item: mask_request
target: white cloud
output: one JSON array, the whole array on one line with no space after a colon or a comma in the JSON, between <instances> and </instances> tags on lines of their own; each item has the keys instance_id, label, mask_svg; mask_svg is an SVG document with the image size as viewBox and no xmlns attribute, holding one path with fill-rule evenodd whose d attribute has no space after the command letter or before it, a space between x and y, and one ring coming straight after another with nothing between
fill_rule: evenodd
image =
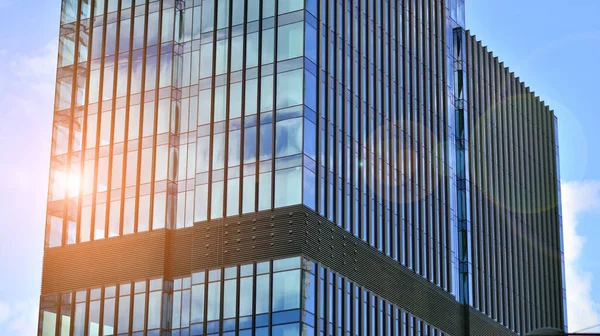
<instances>
[{"instance_id":1,"label":"white cloud","mask_svg":"<svg viewBox=\"0 0 600 336\"><path fill-rule=\"evenodd\" d=\"M27 302L18 302L10 304L4 302L0 302L0 332L4 335L24 336L35 335L37 330L38 304L34 301Z\"/></svg>"},{"instance_id":2,"label":"white cloud","mask_svg":"<svg viewBox=\"0 0 600 336\"><path fill-rule=\"evenodd\" d=\"M568 318L569 327L570 331L578 331L596 325L600 323L600 304L594 301L592 297L592 290L593 274L582 269L579 263L582 251L587 239L578 234L579 216L587 212L600 211L600 182L594 181L585 181L583 182L570 182L562 184L563 224L565 256L565 264ZM587 332L600 331L600 327L585 331Z\"/></svg>"}]
</instances>

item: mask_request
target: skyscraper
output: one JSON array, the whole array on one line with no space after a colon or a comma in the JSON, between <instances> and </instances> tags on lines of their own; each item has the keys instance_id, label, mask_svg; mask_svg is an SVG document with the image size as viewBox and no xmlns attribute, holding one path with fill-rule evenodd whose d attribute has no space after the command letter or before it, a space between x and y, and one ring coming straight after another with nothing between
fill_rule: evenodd
<instances>
[{"instance_id":1,"label":"skyscraper","mask_svg":"<svg viewBox=\"0 0 600 336\"><path fill-rule=\"evenodd\" d=\"M465 29L463 0L154 0L63 0L39 327L39 335L241 335L522 335L540 327L566 328L557 126L553 111Z\"/></svg>"}]
</instances>

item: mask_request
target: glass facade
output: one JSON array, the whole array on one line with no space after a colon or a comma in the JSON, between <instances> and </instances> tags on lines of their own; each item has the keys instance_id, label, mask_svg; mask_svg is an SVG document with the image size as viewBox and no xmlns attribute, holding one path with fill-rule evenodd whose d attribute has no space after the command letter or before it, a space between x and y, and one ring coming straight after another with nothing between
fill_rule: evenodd
<instances>
[{"instance_id":1,"label":"glass facade","mask_svg":"<svg viewBox=\"0 0 600 336\"><path fill-rule=\"evenodd\" d=\"M39 336L70 335L77 336L122 335L190 336L205 335L252 335L295 336L340 335L403 335L444 336L442 332L347 279L319 264L300 257L294 257L194 272L190 276L169 280L157 279L115 284L106 286L43 296L41 302Z\"/></svg>"},{"instance_id":2,"label":"glass facade","mask_svg":"<svg viewBox=\"0 0 600 336\"><path fill-rule=\"evenodd\" d=\"M510 330L521 333L542 326L565 327L562 247L558 147L551 110L465 30L464 0L62 0L62 6L45 245L47 253L117 241L142 233L184 235L230 219L295 206L314 212L366 243L378 253L416 274L419 280L464 305L471 306ZM299 258L293 269L278 269L280 260L207 270L182 278L108 284L79 291L41 296L40 335L74 335L160 334L289 335L318 333L325 335L438 335L438 330L331 270ZM307 281L318 289L314 297L306 297ZM544 222L558 223L544 231Z\"/></svg>"}]
</instances>

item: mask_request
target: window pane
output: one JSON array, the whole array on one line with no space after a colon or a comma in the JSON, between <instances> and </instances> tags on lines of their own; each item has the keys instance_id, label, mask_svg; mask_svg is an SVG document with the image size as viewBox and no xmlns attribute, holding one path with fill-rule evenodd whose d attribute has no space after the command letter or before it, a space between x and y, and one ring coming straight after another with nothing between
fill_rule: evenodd
<instances>
[{"instance_id":1,"label":"window pane","mask_svg":"<svg viewBox=\"0 0 600 336\"><path fill-rule=\"evenodd\" d=\"M58 66L61 67L71 65L74 63L75 39L75 34L71 34L60 37L59 46L59 53L58 58L59 56Z\"/></svg>"},{"instance_id":2,"label":"window pane","mask_svg":"<svg viewBox=\"0 0 600 336\"><path fill-rule=\"evenodd\" d=\"M290 324L274 326L273 329L273 335L282 336L298 336L300 333L300 328L298 323L294 323L296 324Z\"/></svg>"},{"instance_id":3,"label":"window pane","mask_svg":"<svg viewBox=\"0 0 600 336\"><path fill-rule=\"evenodd\" d=\"M237 316L236 315L236 309L237 287L237 283L236 285L237 280L229 280L225 282L224 287L224 301L223 306L224 308L223 317L225 319Z\"/></svg>"},{"instance_id":4,"label":"window pane","mask_svg":"<svg viewBox=\"0 0 600 336\"><path fill-rule=\"evenodd\" d=\"M258 41L258 31L247 35L246 39L247 43L246 56L247 56L246 63L246 68L250 68L254 67L258 65L258 50L259 46Z\"/></svg>"},{"instance_id":5,"label":"window pane","mask_svg":"<svg viewBox=\"0 0 600 336\"><path fill-rule=\"evenodd\" d=\"M220 294L221 286L220 282L209 283L208 294L208 308L207 317L208 321L218 320L220 315L220 300L221 296Z\"/></svg>"},{"instance_id":6,"label":"window pane","mask_svg":"<svg viewBox=\"0 0 600 336\"><path fill-rule=\"evenodd\" d=\"M243 46L244 36L237 36L239 37L232 38L231 41L232 47L231 45L232 50L231 55L232 53L231 62L231 70L232 72L237 71L242 69L242 64L243 58L239 56L243 54Z\"/></svg>"},{"instance_id":7,"label":"window pane","mask_svg":"<svg viewBox=\"0 0 600 336\"><path fill-rule=\"evenodd\" d=\"M242 83L234 83L236 84L231 84L230 89L230 100L229 98L230 106L230 119L240 118L241 114L241 107L242 87ZM233 54L236 55L238 54Z\"/></svg>"},{"instance_id":8,"label":"window pane","mask_svg":"<svg viewBox=\"0 0 600 336\"><path fill-rule=\"evenodd\" d=\"M128 296L123 297L123 296L119 298L118 322L118 332L121 333L127 333L129 330L129 313L130 297Z\"/></svg>"},{"instance_id":9,"label":"window pane","mask_svg":"<svg viewBox=\"0 0 600 336\"><path fill-rule=\"evenodd\" d=\"M239 213L239 179L237 178L228 180L227 191L227 216L235 215Z\"/></svg>"},{"instance_id":10,"label":"window pane","mask_svg":"<svg viewBox=\"0 0 600 336\"><path fill-rule=\"evenodd\" d=\"M238 130L229 132L229 141L228 162L228 166L231 167L236 166L240 164L240 145L241 147L240 138L240 132L241 131Z\"/></svg>"},{"instance_id":11,"label":"window pane","mask_svg":"<svg viewBox=\"0 0 600 336\"><path fill-rule=\"evenodd\" d=\"M100 301L92 301L89 306L88 319L88 336L98 336L99 334L99 330L100 308Z\"/></svg>"},{"instance_id":12,"label":"window pane","mask_svg":"<svg viewBox=\"0 0 600 336\"><path fill-rule=\"evenodd\" d=\"M298 105L302 104L302 85L297 85L302 82L303 78L302 77L303 72L301 69L292 71L278 74L277 83L277 108L281 108Z\"/></svg>"},{"instance_id":13,"label":"window pane","mask_svg":"<svg viewBox=\"0 0 600 336\"><path fill-rule=\"evenodd\" d=\"M227 40L221 40L217 42L216 61L216 75L222 74L226 72L227 72L228 62L229 57L228 52L228 46L229 40L225 39Z\"/></svg>"},{"instance_id":14,"label":"window pane","mask_svg":"<svg viewBox=\"0 0 600 336\"><path fill-rule=\"evenodd\" d=\"M203 78L208 77L212 75L212 58L213 50L212 43L206 43L201 46L200 67L200 77Z\"/></svg>"},{"instance_id":15,"label":"window pane","mask_svg":"<svg viewBox=\"0 0 600 336\"><path fill-rule=\"evenodd\" d=\"M261 0L248 0L248 9L247 18L248 22L251 22L259 19L259 11L260 7L259 2Z\"/></svg>"},{"instance_id":16,"label":"window pane","mask_svg":"<svg viewBox=\"0 0 600 336\"><path fill-rule=\"evenodd\" d=\"M219 218L223 217L223 195L224 181L214 182L212 185L211 211L211 218Z\"/></svg>"},{"instance_id":17,"label":"window pane","mask_svg":"<svg viewBox=\"0 0 600 336\"><path fill-rule=\"evenodd\" d=\"M204 301L205 295L204 293L205 289L205 285L192 286L192 303L191 312L192 316L191 323L202 322L204 319Z\"/></svg>"},{"instance_id":18,"label":"window pane","mask_svg":"<svg viewBox=\"0 0 600 336\"><path fill-rule=\"evenodd\" d=\"M275 207L282 207L290 205L302 203L302 170L299 166L294 168L279 170L275 172Z\"/></svg>"},{"instance_id":19,"label":"window pane","mask_svg":"<svg viewBox=\"0 0 600 336\"><path fill-rule=\"evenodd\" d=\"M256 293L256 314L268 313L269 309L269 274L265 275L257 276Z\"/></svg>"},{"instance_id":20,"label":"window pane","mask_svg":"<svg viewBox=\"0 0 600 336\"><path fill-rule=\"evenodd\" d=\"M304 4L304 0L279 0L278 7L278 14L282 14L302 9Z\"/></svg>"},{"instance_id":21,"label":"window pane","mask_svg":"<svg viewBox=\"0 0 600 336\"><path fill-rule=\"evenodd\" d=\"M262 64L268 64L274 62L274 29L268 29L263 31L262 39ZM269 1L265 1L265 3L267 2Z\"/></svg>"},{"instance_id":22,"label":"window pane","mask_svg":"<svg viewBox=\"0 0 600 336\"><path fill-rule=\"evenodd\" d=\"M243 182L243 200L242 209L243 213L253 212L255 208L255 174L250 176L245 176Z\"/></svg>"},{"instance_id":23,"label":"window pane","mask_svg":"<svg viewBox=\"0 0 600 336\"><path fill-rule=\"evenodd\" d=\"M271 173L264 173L259 175L259 196L258 211L272 208L271 207Z\"/></svg>"},{"instance_id":24,"label":"window pane","mask_svg":"<svg viewBox=\"0 0 600 336\"><path fill-rule=\"evenodd\" d=\"M214 0L204 0L202 4L202 21L201 19L202 25L202 32L208 32L213 30L214 20Z\"/></svg>"},{"instance_id":25,"label":"window pane","mask_svg":"<svg viewBox=\"0 0 600 336\"><path fill-rule=\"evenodd\" d=\"M245 116L256 114L257 112L257 79L254 79L246 81L245 112Z\"/></svg>"},{"instance_id":26,"label":"window pane","mask_svg":"<svg viewBox=\"0 0 600 336\"><path fill-rule=\"evenodd\" d=\"M276 311L300 308L300 270L295 270L291 271L273 273L273 310Z\"/></svg>"},{"instance_id":27,"label":"window pane","mask_svg":"<svg viewBox=\"0 0 600 336\"><path fill-rule=\"evenodd\" d=\"M273 137L272 132L273 132L272 128L272 124L268 123L270 124L265 124L261 125L260 130L260 161L266 160L272 158L272 145Z\"/></svg>"},{"instance_id":28,"label":"window pane","mask_svg":"<svg viewBox=\"0 0 600 336\"><path fill-rule=\"evenodd\" d=\"M240 316L246 316L252 314L253 290L253 281L252 277L247 277L240 280Z\"/></svg>"},{"instance_id":29,"label":"window pane","mask_svg":"<svg viewBox=\"0 0 600 336\"><path fill-rule=\"evenodd\" d=\"M293 24L282 26L278 28L278 33L277 58L279 61L297 57L302 56L303 50L303 22L299 22Z\"/></svg>"},{"instance_id":30,"label":"window pane","mask_svg":"<svg viewBox=\"0 0 600 336\"><path fill-rule=\"evenodd\" d=\"M114 335L114 322L115 302L114 298L104 299L104 308L103 315L104 313L103 322L103 335Z\"/></svg>"},{"instance_id":31,"label":"window pane","mask_svg":"<svg viewBox=\"0 0 600 336\"><path fill-rule=\"evenodd\" d=\"M302 137L303 131L302 118L296 118L292 119L276 122L276 157L281 157L298 154L302 152Z\"/></svg>"},{"instance_id":32,"label":"window pane","mask_svg":"<svg viewBox=\"0 0 600 336\"><path fill-rule=\"evenodd\" d=\"M133 331L138 331L144 329L145 307L145 294L136 294L134 297L134 301L133 322L132 327Z\"/></svg>"},{"instance_id":33,"label":"window pane","mask_svg":"<svg viewBox=\"0 0 600 336\"><path fill-rule=\"evenodd\" d=\"M250 163L256 161L256 127L245 128L244 139L244 163Z\"/></svg>"}]
</instances>

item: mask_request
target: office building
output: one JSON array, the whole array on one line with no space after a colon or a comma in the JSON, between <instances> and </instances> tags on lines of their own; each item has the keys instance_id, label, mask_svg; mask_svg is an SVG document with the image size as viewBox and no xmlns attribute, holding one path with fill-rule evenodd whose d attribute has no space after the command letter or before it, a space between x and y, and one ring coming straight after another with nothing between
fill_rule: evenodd
<instances>
[{"instance_id":1,"label":"office building","mask_svg":"<svg viewBox=\"0 0 600 336\"><path fill-rule=\"evenodd\" d=\"M566 330L564 277L557 128L554 112L465 28L464 0L161 0L63 0L62 7L46 235L40 305L39 335L241 335L523 335L542 326Z\"/></svg>"}]
</instances>

